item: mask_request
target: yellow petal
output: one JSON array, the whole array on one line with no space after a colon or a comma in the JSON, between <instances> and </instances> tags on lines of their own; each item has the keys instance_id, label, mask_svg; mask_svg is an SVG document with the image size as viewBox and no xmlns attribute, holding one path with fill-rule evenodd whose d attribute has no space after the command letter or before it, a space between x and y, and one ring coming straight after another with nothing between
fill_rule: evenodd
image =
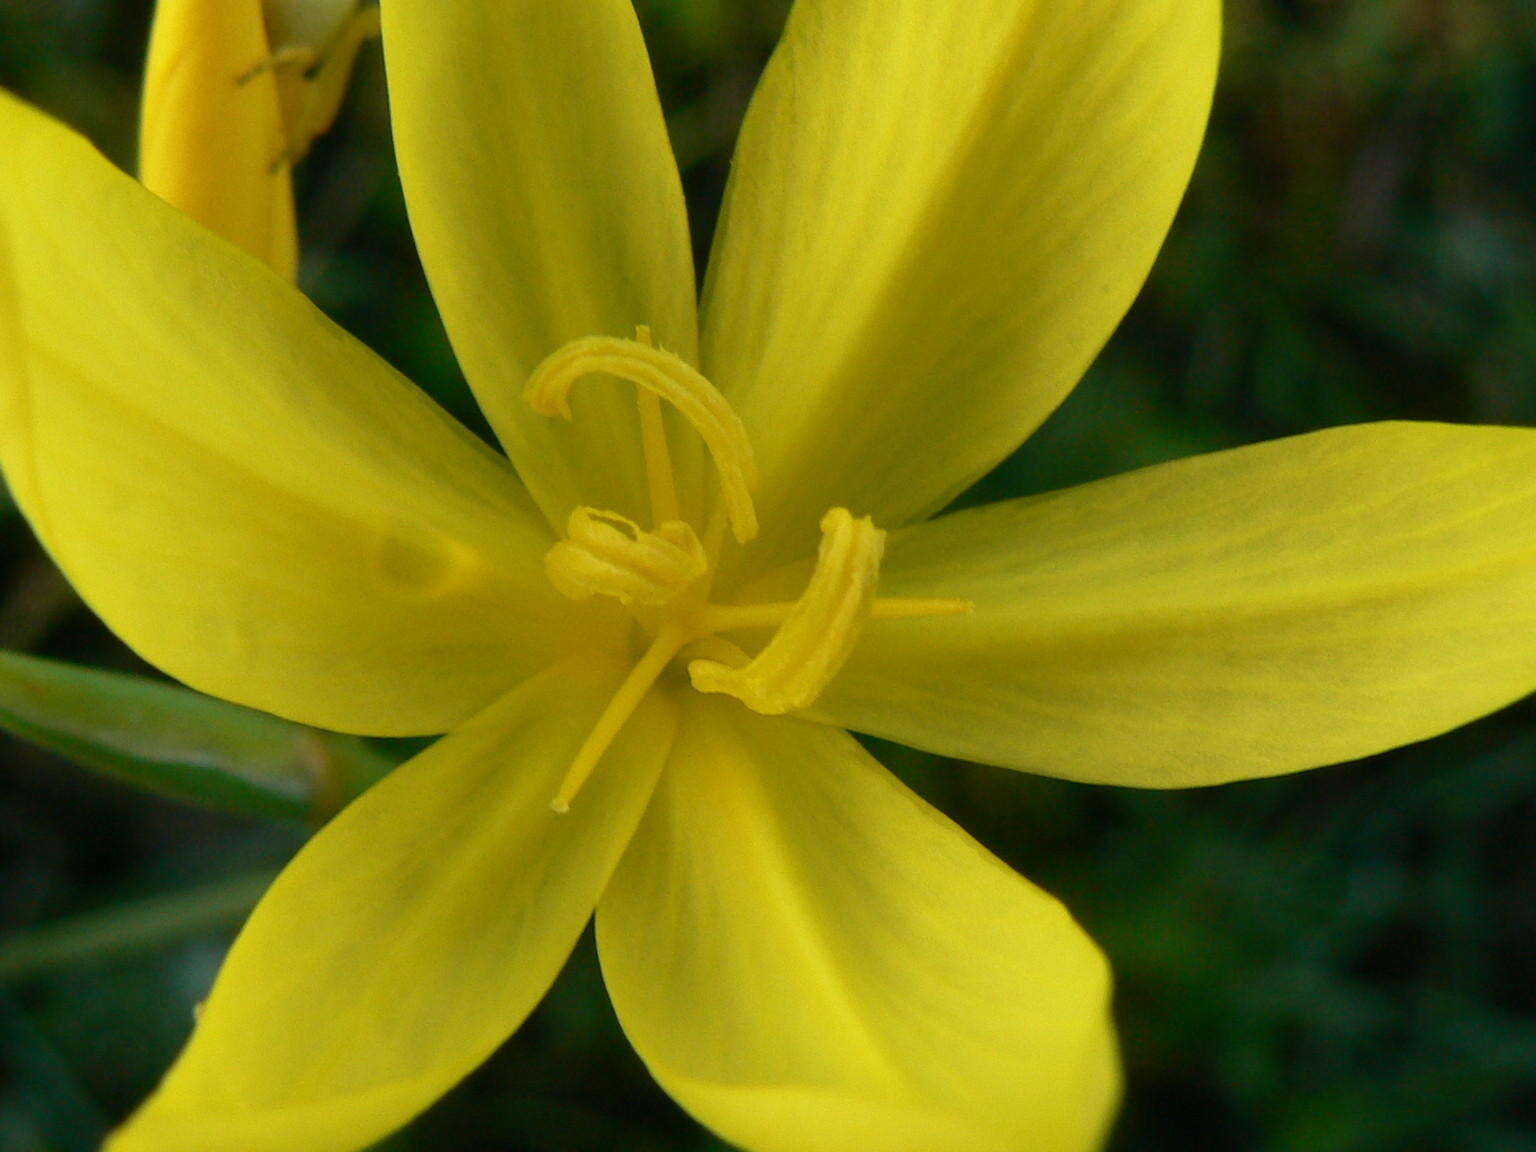
<instances>
[{"instance_id":1,"label":"yellow petal","mask_svg":"<svg viewBox=\"0 0 1536 1152\"><path fill-rule=\"evenodd\" d=\"M1107 1009L1108 972L1100 953L1066 912L901 785L845 734L794 720L755 716L733 703L693 695L653 803L598 907L598 940L604 975L625 1031L661 1085L700 1120L750 1152L1086 1152L1097 1147L1118 1096L1118 1067Z\"/></svg>"},{"instance_id":2,"label":"yellow petal","mask_svg":"<svg viewBox=\"0 0 1536 1152\"><path fill-rule=\"evenodd\" d=\"M570 815L556 816L548 805L568 760L623 669L572 662L530 681L376 785L320 833L279 877L236 940L185 1052L157 1092L107 1147L111 1152L347 1152L372 1143L426 1107L482 1060L521 1023L557 974L641 815L670 742L675 711L656 697L631 721Z\"/></svg>"},{"instance_id":3,"label":"yellow petal","mask_svg":"<svg viewBox=\"0 0 1536 1152\"><path fill-rule=\"evenodd\" d=\"M290 169L282 160L287 147L275 75L259 67L271 58L260 0L158 0L151 35L141 118L140 176L146 186L209 228L268 264L290 281L296 272L297 246Z\"/></svg>"},{"instance_id":4,"label":"yellow petal","mask_svg":"<svg viewBox=\"0 0 1536 1152\"><path fill-rule=\"evenodd\" d=\"M549 534L506 464L378 359L325 320L298 292L153 197L67 131L0 94L0 467L23 511L86 603L148 660L202 691L328 728L386 734L442 732L581 641L581 622L542 574Z\"/></svg>"},{"instance_id":5,"label":"yellow petal","mask_svg":"<svg viewBox=\"0 0 1536 1152\"><path fill-rule=\"evenodd\" d=\"M759 456L764 539L753 554L789 560L812 551L817 517L838 503L891 528L936 510L1014 448L1070 390L1122 316L1143 281L1187 183L1209 107L1219 40L1219 0L966 0L799 0L743 128L705 296L704 369L740 410Z\"/></svg>"},{"instance_id":6,"label":"yellow petal","mask_svg":"<svg viewBox=\"0 0 1536 1152\"><path fill-rule=\"evenodd\" d=\"M630 0L501 0L495 3L442 4L439 0L384 0L385 45L397 152L414 233L455 350L487 416L552 525L562 526L573 507L582 503L646 520L645 481L633 389L605 379L577 393L572 423L540 417L521 398L524 381L546 356L570 341L593 335L634 338L638 326L649 325L658 344L693 362L696 358L696 321L692 261L682 195L646 53ZM693 462L699 448L671 413L674 450Z\"/></svg>"},{"instance_id":7,"label":"yellow petal","mask_svg":"<svg viewBox=\"0 0 1536 1152\"><path fill-rule=\"evenodd\" d=\"M815 707L834 722L942 753L1075 779L1151 787L1202 785L1282 773L1363 756L1446 731L1536 690L1536 430L1404 423L1345 428L1172 463L1052 495L963 512L891 536L881 593L956 595L976 601L972 617L869 624L859 649Z\"/></svg>"}]
</instances>

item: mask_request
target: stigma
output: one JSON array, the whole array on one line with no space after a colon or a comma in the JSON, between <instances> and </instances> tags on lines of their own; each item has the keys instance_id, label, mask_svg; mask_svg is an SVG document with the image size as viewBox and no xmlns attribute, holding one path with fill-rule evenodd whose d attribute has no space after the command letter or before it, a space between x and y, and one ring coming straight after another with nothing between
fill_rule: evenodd
<instances>
[{"instance_id":1,"label":"stigma","mask_svg":"<svg viewBox=\"0 0 1536 1152\"><path fill-rule=\"evenodd\" d=\"M974 610L969 601L938 599L880 599L877 594L886 533L842 506L830 508L821 520L821 543L803 593L794 601L738 605L710 603L714 571L727 526L738 545L749 545L759 530L754 498L758 475L746 429L726 398L695 367L655 343L648 328L640 327L634 340L594 335L559 348L533 371L523 397L537 413L571 419L570 392L585 377L606 374L637 387L637 433L643 446L652 521L650 530L615 512L581 505L569 515L565 537L546 554L546 571L556 590L574 600L608 596L627 608L648 637L647 646L576 753L550 807L565 812L635 709L674 663L683 663L695 691L732 696L751 711L777 716L809 708L848 661L868 620L957 615ZM719 499L701 535L682 519L661 406L665 402L675 409L706 444L718 479ZM723 632L772 632L754 653L723 637Z\"/></svg>"}]
</instances>

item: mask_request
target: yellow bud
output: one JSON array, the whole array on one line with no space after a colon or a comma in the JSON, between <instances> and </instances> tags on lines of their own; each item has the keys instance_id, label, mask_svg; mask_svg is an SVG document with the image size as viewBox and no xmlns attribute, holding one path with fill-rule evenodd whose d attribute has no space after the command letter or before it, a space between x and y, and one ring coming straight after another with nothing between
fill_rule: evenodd
<instances>
[{"instance_id":1,"label":"yellow bud","mask_svg":"<svg viewBox=\"0 0 1536 1152\"><path fill-rule=\"evenodd\" d=\"M276 74L268 65L273 57L260 0L159 0L152 29L141 119L140 176L147 187L215 232L268 263L280 274L292 280L297 266L297 242L287 140Z\"/></svg>"},{"instance_id":2,"label":"yellow bud","mask_svg":"<svg viewBox=\"0 0 1536 1152\"><path fill-rule=\"evenodd\" d=\"M140 175L146 186L205 225L292 279L298 265L291 168L337 117L360 47L380 30L378 7L346 0L159 0L151 37L142 113Z\"/></svg>"}]
</instances>

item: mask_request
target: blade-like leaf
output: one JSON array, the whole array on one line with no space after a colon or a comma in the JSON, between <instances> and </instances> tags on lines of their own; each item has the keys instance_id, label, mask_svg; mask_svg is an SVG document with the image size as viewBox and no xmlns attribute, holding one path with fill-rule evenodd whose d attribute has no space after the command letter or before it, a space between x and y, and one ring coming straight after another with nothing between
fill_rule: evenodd
<instances>
[{"instance_id":1,"label":"blade-like leaf","mask_svg":"<svg viewBox=\"0 0 1536 1152\"><path fill-rule=\"evenodd\" d=\"M158 894L11 932L0 943L0 987L66 965L150 951L194 934L237 924L250 912L275 877L275 871L261 871L210 882L187 890Z\"/></svg>"},{"instance_id":2,"label":"blade-like leaf","mask_svg":"<svg viewBox=\"0 0 1536 1152\"><path fill-rule=\"evenodd\" d=\"M391 762L358 739L309 728L158 681L0 651L0 728L83 765L171 797L242 814L320 822L388 771Z\"/></svg>"}]
</instances>

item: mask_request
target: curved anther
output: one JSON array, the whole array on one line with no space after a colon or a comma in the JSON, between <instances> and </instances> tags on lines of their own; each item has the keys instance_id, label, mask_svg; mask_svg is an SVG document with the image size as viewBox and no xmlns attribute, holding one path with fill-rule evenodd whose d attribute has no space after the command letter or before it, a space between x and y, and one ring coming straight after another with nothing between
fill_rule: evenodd
<instances>
[{"instance_id":1,"label":"curved anther","mask_svg":"<svg viewBox=\"0 0 1536 1152\"><path fill-rule=\"evenodd\" d=\"M598 336L576 340L555 351L535 369L524 390L524 400L540 414L572 419L568 395L577 381L589 375L605 374L621 378L667 401L691 424L705 442L719 475L726 508L736 540L745 543L757 535L757 520L751 494L757 483L755 462L744 425L721 393L698 371L675 354L641 341Z\"/></svg>"},{"instance_id":2,"label":"curved anther","mask_svg":"<svg viewBox=\"0 0 1536 1152\"><path fill-rule=\"evenodd\" d=\"M554 545L545 557L546 572L558 591L576 601L600 594L614 597L625 605L661 606L668 603L707 572L708 561L702 546L691 526L677 520L664 523L654 532L643 531L635 522L617 514L579 506L568 518L567 539Z\"/></svg>"},{"instance_id":3,"label":"curved anther","mask_svg":"<svg viewBox=\"0 0 1536 1152\"><path fill-rule=\"evenodd\" d=\"M855 518L845 508L832 508L820 522L823 535L814 570L807 587L765 647L749 662L737 668L712 659L695 659L688 666L693 687L701 691L734 695L756 712L773 715L808 707L847 661L873 606L885 536L868 518Z\"/></svg>"}]
</instances>

